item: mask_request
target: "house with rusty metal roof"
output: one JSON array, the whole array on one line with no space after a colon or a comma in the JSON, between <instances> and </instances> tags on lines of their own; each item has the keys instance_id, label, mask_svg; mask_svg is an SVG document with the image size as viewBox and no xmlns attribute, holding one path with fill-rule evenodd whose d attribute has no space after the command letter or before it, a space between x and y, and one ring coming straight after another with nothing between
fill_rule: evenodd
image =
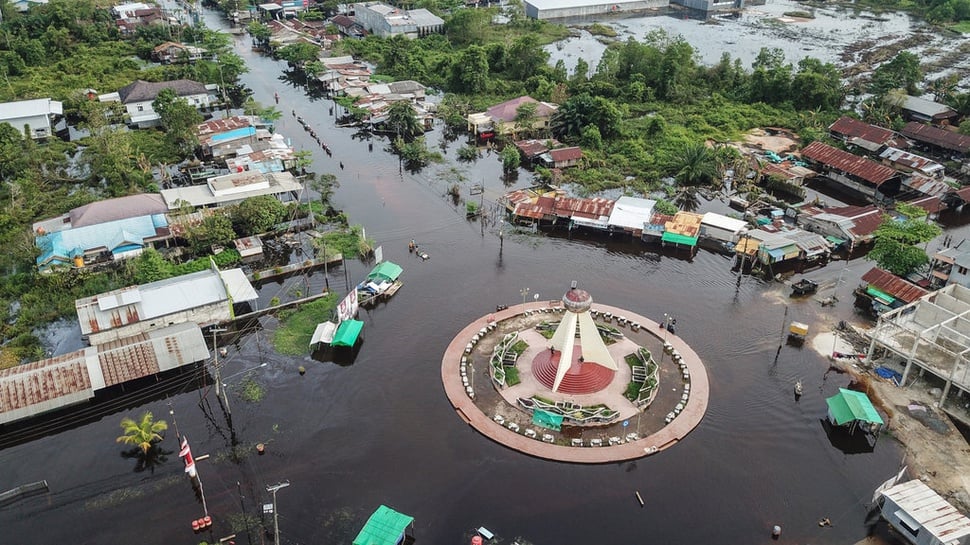
<instances>
[{"instance_id":1,"label":"house with rusty metal roof","mask_svg":"<svg viewBox=\"0 0 970 545\"><path fill-rule=\"evenodd\" d=\"M938 153L942 153L948 156L954 153L964 156L970 154L970 136L953 131L918 122L909 122L902 128L901 133L915 142L921 147Z\"/></svg>"},{"instance_id":2,"label":"house with rusty metal roof","mask_svg":"<svg viewBox=\"0 0 970 545\"><path fill-rule=\"evenodd\" d=\"M833 147L816 140L801 151L802 156L816 165L815 171L819 171L827 178L846 188L875 201L880 202L893 199L900 192L901 174L892 168L863 157Z\"/></svg>"},{"instance_id":3,"label":"house with rusty metal roof","mask_svg":"<svg viewBox=\"0 0 970 545\"><path fill-rule=\"evenodd\" d=\"M547 167L560 169L578 165L583 157L582 151L580 147L575 146L571 147L567 147L551 149L545 153L541 154L540 158Z\"/></svg>"},{"instance_id":4,"label":"house with rusty metal roof","mask_svg":"<svg viewBox=\"0 0 970 545\"><path fill-rule=\"evenodd\" d=\"M884 220L885 212L873 205L866 206L853 206L821 208L813 206L802 207L799 211L796 222L805 230L823 235L835 246L846 244L850 250L872 241L874 232Z\"/></svg>"},{"instance_id":5,"label":"house with rusty metal roof","mask_svg":"<svg viewBox=\"0 0 970 545\"><path fill-rule=\"evenodd\" d=\"M897 170L908 173L916 173L926 177L941 179L945 176L945 170L943 165L930 159L905 151L891 147L887 147L878 155L883 163Z\"/></svg>"},{"instance_id":6,"label":"house with rusty metal roof","mask_svg":"<svg viewBox=\"0 0 970 545\"><path fill-rule=\"evenodd\" d=\"M205 58L209 53L203 48L177 42L167 41L153 48L152 53L152 59L163 64L182 63L188 63Z\"/></svg>"},{"instance_id":7,"label":"house with rusty metal roof","mask_svg":"<svg viewBox=\"0 0 970 545\"><path fill-rule=\"evenodd\" d=\"M867 123L844 115L829 126L829 133L832 138L842 141L849 145L858 146L870 152L876 152L886 146L901 148L908 147L908 142L892 130Z\"/></svg>"},{"instance_id":8,"label":"house with rusty metal roof","mask_svg":"<svg viewBox=\"0 0 970 545\"><path fill-rule=\"evenodd\" d=\"M856 289L857 301L858 306L871 310L873 314L878 315L890 309L897 308L912 302L929 293L927 290L886 270L874 267L863 275L861 279L863 283Z\"/></svg>"},{"instance_id":9,"label":"house with rusty metal roof","mask_svg":"<svg viewBox=\"0 0 970 545\"><path fill-rule=\"evenodd\" d=\"M241 269L220 270L213 265L209 269L142 285L128 287L76 300L75 304L82 335L93 345L101 344L175 324L193 322L205 327L228 320L233 316L233 304L256 300L259 296Z\"/></svg>"},{"instance_id":10,"label":"house with rusty metal roof","mask_svg":"<svg viewBox=\"0 0 970 545\"><path fill-rule=\"evenodd\" d=\"M92 400L97 391L201 361L210 356L199 325L192 323L182 323L38 361L6 369L0 371L0 425Z\"/></svg>"}]
</instances>

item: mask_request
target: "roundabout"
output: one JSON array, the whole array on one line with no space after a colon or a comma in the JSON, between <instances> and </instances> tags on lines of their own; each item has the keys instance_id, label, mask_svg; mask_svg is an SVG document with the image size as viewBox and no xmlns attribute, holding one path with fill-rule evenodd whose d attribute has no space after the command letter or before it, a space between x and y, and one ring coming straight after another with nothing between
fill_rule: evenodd
<instances>
[{"instance_id":1,"label":"roundabout","mask_svg":"<svg viewBox=\"0 0 970 545\"><path fill-rule=\"evenodd\" d=\"M709 384L706 370L697 354L669 328L668 318L661 324L623 309L594 303L588 293L573 287L560 300L534 302L508 307L477 319L455 336L443 355L441 374L446 394L460 417L482 434L507 447L543 459L579 463L603 463L640 458L672 447L699 425L708 405Z\"/></svg>"}]
</instances>

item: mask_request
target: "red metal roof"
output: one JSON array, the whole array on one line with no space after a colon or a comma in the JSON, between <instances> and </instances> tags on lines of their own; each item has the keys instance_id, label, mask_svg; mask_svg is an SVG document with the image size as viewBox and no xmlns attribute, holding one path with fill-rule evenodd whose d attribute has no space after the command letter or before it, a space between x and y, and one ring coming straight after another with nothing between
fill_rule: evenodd
<instances>
[{"instance_id":1,"label":"red metal roof","mask_svg":"<svg viewBox=\"0 0 970 545\"><path fill-rule=\"evenodd\" d=\"M907 303L909 303L927 294L928 291L914 284L887 271L876 267L874 267L862 276L862 280L877 289Z\"/></svg>"},{"instance_id":2,"label":"red metal roof","mask_svg":"<svg viewBox=\"0 0 970 545\"><path fill-rule=\"evenodd\" d=\"M549 149L545 143L547 141L541 140L530 139L528 140L522 140L515 142L515 145L525 157L530 159L540 154L545 153Z\"/></svg>"},{"instance_id":3,"label":"red metal roof","mask_svg":"<svg viewBox=\"0 0 970 545\"><path fill-rule=\"evenodd\" d=\"M907 204L919 207L929 214L939 213L945 207L939 195L930 195L915 200L909 201Z\"/></svg>"},{"instance_id":4,"label":"red metal roof","mask_svg":"<svg viewBox=\"0 0 970 545\"><path fill-rule=\"evenodd\" d=\"M873 161L835 148L819 141L815 141L801 151L802 155L811 160L841 171L871 183L877 186L897 176L897 172L891 168Z\"/></svg>"},{"instance_id":5,"label":"red metal roof","mask_svg":"<svg viewBox=\"0 0 970 545\"><path fill-rule=\"evenodd\" d=\"M156 354L147 334L143 333L138 335L98 345L99 352L98 356L106 387L158 373L160 369Z\"/></svg>"},{"instance_id":6,"label":"red metal roof","mask_svg":"<svg viewBox=\"0 0 970 545\"><path fill-rule=\"evenodd\" d=\"M909 122L900 132L905 136L918 141L928 143L946 149L959 152L964 154L970 152L970 136L964 135L925 124L916 122Z\"/></svg>"},{"instance_id":7,"label":"red metal roof","mask_svg":"<svg viewBox=\"0 0 970 545\"><path fill-rule=\"evenodd\" d=\"M893 138L894 134L891 130L869 124L847 116L843 116L833 123L829 128L830 132L846 138L857 137L872 143L882 144L886 143Z\"/></svg>"},{"instance_id":8,"label":"red metal roof","mask_svg":"<svg viewBox=\"0 0 970 545\"><path fill-rule=\"evenodd\" d=\"M567 147L565 148L554 149L549 152L553 162L572 161L580 159L582 156L582 150L578 147Z\"/></svg>"},{"instance_id":9,"label":"red metal roof","mask_svg":"<svg viewBox=\"0 0 970 545\"><path fill-rule=\"evenodd\" d=\"M0 371L0 415L49 401L68 395L79 393L92 388L84 357L84 350L22 365ZM0 416L0 421L7 420Z\"/></svg>"}]
</instances>

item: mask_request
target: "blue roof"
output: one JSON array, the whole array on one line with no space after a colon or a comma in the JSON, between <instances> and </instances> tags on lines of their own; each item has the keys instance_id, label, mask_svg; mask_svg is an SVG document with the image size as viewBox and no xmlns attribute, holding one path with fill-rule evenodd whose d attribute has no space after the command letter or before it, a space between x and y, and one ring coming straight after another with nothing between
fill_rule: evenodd
<instances>
[{"instance_id":1,"label":"blue roof","mask_svg":"<svg viewBox=\"0 0 970 545\"><path fill-rule=\"evenodd\" d=\"M83 254L88 250L103 248L117 252L124 252L144 244L144 238L155 237L157 228L166 228L168 224L164 214L148 215L70 229L36 237L35 243L41 250L41 254L35 262L42 268L51 261L68 261L74 256Z\"/></svg>"},{"instance_id":2,"label":"blue roof","mask_svg":"<svg viewBox=\"0 0 970 545\"><path fill-rule=\"evenodd\" d=\"M210 141L214 144L226 140L230 140L248 136L254 135L256 131L255 127L249 126L220 133L211 136Z\"/></svg>"}]
</instances>

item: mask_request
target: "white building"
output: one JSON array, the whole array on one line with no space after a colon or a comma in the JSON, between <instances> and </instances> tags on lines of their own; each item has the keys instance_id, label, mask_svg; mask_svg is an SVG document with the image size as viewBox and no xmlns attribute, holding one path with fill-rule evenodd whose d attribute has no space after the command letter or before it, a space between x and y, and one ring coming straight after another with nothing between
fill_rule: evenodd
<instances>
[{"instance_id":1,"label":"white building","mask_svg":"<svg viewBox=\"0 0 970 545\"><path fill-rule=\"evenodd\" d=\"M303 187L289 171L265 173L255 170L214 177L207 180L206 184L189 186L162 190L161 195L170 210L177 210L184 204L197 208L204 207L220 207L235 204L251 197L266 195L274 195L282 201L296 200Z\"/></svg>"},{"instance_id":2,"label":"white building","mask_svg":"<svg viewBox=\"0 0 970 545\"><path fill-rule=\"evenodd\" d=\"M160 82L150 82L139 80L122 88L117 92L98 96L100 102L109 102L118 101L124 104L132 125L142 128L158 125L161 117L153 108L153 103L161 91L165 89L173 89L178 97L184 100L198 109L208 108L213 103L214 97L207 86L201 83L185 79Z\"/></svg>"},{"instance_id":3,"label":"white building","mask_svg":"<svg viewBox=\"0 0 970 545\"><path fill-rule=\"evenodd\" d=\"M411 38L415 38L443 32L444 26L444 20L425 9L403 10L379 2L353 3L355 20L369 32L378 36L385 37L401 34Z\"/></svg>"},{"instance_id":4,"label":"white building","mask_svg":"<svg viewBox=\"0 0 970 545\"><path fill-rule=\"evenodd\" d=\"M627 232L638 238L642 235L646 224L648 224L653 216L656 200L622 196L615 202L607 222L610 228Z\"/></svg>"},{"instance_id":5,"label":"white building","mask_svg":"<svg viewBox=\"0 0 970 545\"><path fill-rule=\"evenodd\" d=\"M0 103L0 123L7 123L19 132L35 139L47 138L52 135L52 117L63 115L62 103L48 98L12 102Z\"/></svg>"},{"instance_id":6,"label":"white building","mask_svg":"<svg viewBox=\"0 0 970 545\"><path fill-rule=\"evenodd\" d=\"M728 243L737 243L741 234L747 231L748 225L746 221L733 218L712 212L704 213L701 223L700 236Z\"/></svg>"},{"instance_id":7,"label":"white building","mask_svg":"<svg viewBox=\"0 0 970 545\"><path fill-rule=\"evenodd\" d=\"M882 515L892 527L914 545L970 545L970 519L921 481L915 479L910 481L893 486L882 492L880 498Z\"/></svg>"},{"instance_id":8,"label":"white building","mask_svg":"<svg viewBox=\"0 0 970 545\"><path fill-rule=\"evenodd\" d=\"M525 0L524 4L526 16L536 19L546 20L553 19L581 18L609 14L617 15L650 10L658 10L669 6L669 0L615 0L607 3L594 0Z\"/></svg>"},{"instance_id":9,"label":"white building","mask_svg":"<svg viewBox=\"0 0 970 545\"><path fill-rule=\"evenodd\" d=\"M152 330L186 322L194 322L203 327L229 320L233 315L233 304L256 300L259 296L240 268L221 271L213 265L210 269L138 286L128 287L77 300L75 304L82 334L92 345L106 343Z\"/></svg>"}]
</instances>

